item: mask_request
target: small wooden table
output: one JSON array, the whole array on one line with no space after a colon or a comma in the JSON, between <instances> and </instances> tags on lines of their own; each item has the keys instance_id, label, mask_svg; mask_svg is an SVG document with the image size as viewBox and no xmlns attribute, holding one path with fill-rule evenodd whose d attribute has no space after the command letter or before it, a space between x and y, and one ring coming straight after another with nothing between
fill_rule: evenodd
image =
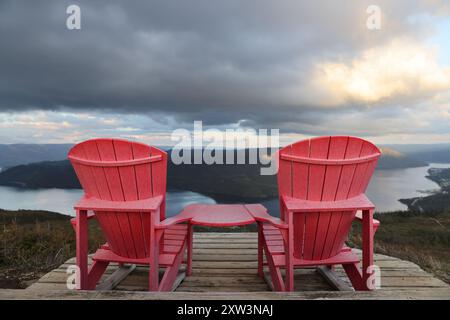
<instances>
[{"instance_id":1,"label":"small wooden table","mask_svg":"<svg viewBox=\"0 0 450 320\"><path fill-rule=\"evenodd\" d=\"M266 211L265 207L260 204L241 205L237 204L193 204L184 208L180 214L191 216L190 224L195 225L215 227L222 227L241 226L251 224L256 222L254 216L256 211L262 210Z\"/></svg>"},{"instance_id":2,"label":"small wooden table","mask_svg":"<svg viewBox=\"0 0 450 320\"><path fill-rule=\"evenodd\" d=\"M177 216L179 219L183 219L189 223L189 237L193 236L193 225L215 227L222 227L241 226L256 223L261 215L267 215L267 210L262 204L248 204L244 205L240 204L192 204L185 207ZM192 259L192 252L193 248L189 245L188 248L188 259ZM187 275L192 274L192 269L187 269ZM192 243L192 237L188 240L188 244ZM192 266L192 261L190 261L189 266Z\"/></svg>"}]
</instances>

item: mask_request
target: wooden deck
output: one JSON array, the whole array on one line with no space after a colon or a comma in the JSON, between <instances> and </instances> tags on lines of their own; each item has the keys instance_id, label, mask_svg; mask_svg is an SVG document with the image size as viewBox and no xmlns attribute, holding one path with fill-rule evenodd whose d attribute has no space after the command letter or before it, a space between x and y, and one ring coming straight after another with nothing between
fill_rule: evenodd
<instances>
[{"instance_id":1,"label":"wooden deck","mask_svg":"<svg viewBox=\"0 0 450 320\"><path fill-rule=\"evenodd\" d=\"M257 233L195 233L194 238L194 270L192 276L186 277L174 293L146 293L148 278L147 268L139 266L115 287L114 291L101 291L83 292L66 289L67 268L75 262L74 258L44 276L25 290L0 290L0 299L32 298L47 299L178 299L450 299L450 286L422 269L414 263L383 255L375 254L375 262L381 269L381 282L382 288L373 292L354 292L349 286L349 282L342 269L337 267L336 273L339 277L332 286L314 269L306 269L296 270L294 293L272 293L265 281L257 276ZM117 265L111 265L102 281L118 269ZM337 291L336 284L342 289L348 291Z\"/></svg>"}]
</instances>

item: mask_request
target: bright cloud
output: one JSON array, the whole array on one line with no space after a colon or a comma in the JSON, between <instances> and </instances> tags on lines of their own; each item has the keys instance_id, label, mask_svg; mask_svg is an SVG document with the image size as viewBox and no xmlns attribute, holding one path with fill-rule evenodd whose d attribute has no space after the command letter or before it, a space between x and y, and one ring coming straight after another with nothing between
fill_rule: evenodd
<instances>
[{"instance_id":1,"label":"bright cloud","mask_svg":"<svg viewBox=\"0 0 450 320\"><path fill-rule=\"evenodd\" d=\"M412 97L429 96L444 90L450 90L450 68L443 68L438 63L438 53L436 48L428 48L415 42L404 40L396 40L388 45L369 49L363 52L361 56L346 62L324 62L318 63L312 81L314 87L326 98L321 100L320 104L335 106L350 103L363 103L372 104L404 97Z\"/></svg>"}]
</instances>

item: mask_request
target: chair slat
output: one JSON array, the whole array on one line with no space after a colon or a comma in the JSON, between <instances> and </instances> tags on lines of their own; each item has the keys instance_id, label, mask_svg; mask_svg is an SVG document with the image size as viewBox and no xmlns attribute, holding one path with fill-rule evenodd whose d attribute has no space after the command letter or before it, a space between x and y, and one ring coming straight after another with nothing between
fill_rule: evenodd
<instances>
[{"instance_id":1,"label":"chair slat","mask_svg":"<svg viewBox=\"0 0 450 320\"><path fill-rule=\"evenodd\" d=\"M166 193L167 175L167 154L157 148L151 147L151 152L152 156L160 155L163 160L161 161L151 163L152 181L152 186L153 196L164 195L164 197ZM159 219L161 221L165 219L165 196L164 201L161 210Z\"/></svg>"},{"instance_id":2,"label":"chair slat","mask_svg":"<svg viewBox=\"0 0 450 320\"><path fill-rule=\"evenodd\" d=\"M114 240L115 246L112 246L112 250L123 256L128 256L128 251L123 241L123 233L119 215L114 212L98 212L97 215L102 219L104 215L109 222L109 229L103 229L104 233ZM121 186L121 181L118 168L114 167L104 167L103 170L107 179L109 190L111 195L110 199L105 200L121 201L125 201ZM100 161L105 161L109 162L116 161L115 151L113 141L112 139L105 139L103 140L96 141L97 148L99 151Z\"/></svg>"},{"instance_id":3,"label":"chair slat","mask_svg":"<svg viewBox=\"0 0 450 320\"><path fill-rule=\"evenodd\" d=\"M337 214L334 212L322 212L319 216L316 239L314 248L313 259L325 259L330 256L324 255L324 252L330 253L329 248L332 248L335 234L329 234L329 227L331 222L337 219L332 219ZM322 192L322 201L334 201L341 172L343 165L327 165ZM331 137L330 139L327 159L335 160L336 159L344 159L346 149L348 141L348 137Z\"/></svg>"},{"instance_id":4,"label":"chair slat","mask_svg":"<svg viewBox=\"0 0 450 320\"><path fill-rule=\"evenodd\" d=\"M105 233L105 237L111 248L123 254L125 252L123 247L121 247L119 243L121 236L114 231L116 222L114 217L97 212L98 221L103 230L112 230ZM98 198L108 200L112 200L108 182L104 169L100 167L90 167L84 164L81 166L89 167L92 173L90 177L95 183L98 188ZM96 161L100 161L101 159L99 150L96 141L90 141L84 144L79 148L84 151L83 158L87 160ZM90 196L95 196L96 194Z\"/></svg>"},{"instance_id":5,"label":"chair slat","mask_svg":"<svg viewBox=\"0 0 450 320\"><path fill-rule=\"evenodd\" d=\"M307 200L320 201L322 197L324 181L327 167L325 165L315 164L309 164L308 189ZM316 241L318 234L319 213L317 212L306 215L305 224L304 249L303 255L304 259L310 260L314 258L314 250ZM310 144L310 157L324 159L326 159L328 155L330 139L329 137L320 137L322 138L311 139Z\"/></svg>"},{"instance_id":6,"label":"chair slat","mask_svg":"<svg viewBox=\"0 0 450 320\"><path fill-rule=\"evenodd\" d=\"M135 235L131 226L131 220L136 217L137 213L128 212L124 214L116 214L121 227L123 239L123 245L126 247L129 257L134 258L138 257L136 250L135 239ZM125 201L131 201L138 200L136 178L134 168L134 166L119 166L118 168L120 179L123 196ZM131 144L130 142L118 140L113 142L116 160L120 162L131 160L133 159L133 154ZM140 219L140 215L137 216Z\"/></svg>"}]
</instances>

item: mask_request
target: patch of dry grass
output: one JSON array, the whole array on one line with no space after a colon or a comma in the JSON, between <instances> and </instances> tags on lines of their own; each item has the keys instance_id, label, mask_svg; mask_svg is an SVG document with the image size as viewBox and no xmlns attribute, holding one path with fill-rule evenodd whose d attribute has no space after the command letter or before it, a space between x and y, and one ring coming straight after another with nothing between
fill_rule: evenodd
<instances>
[{"instance_id":1,"label":"patch of dry grass","mask_svg":"<svg viewBox=\"0 0 450 320\"><path fill-rule=\"evenodd\" d=\"M450 211L440 212L417 213L409 212L398 212L379 214L376 215L376 219L380 220L381 224L375 236L375 250L376 252L396 257L414 262L426 270L433 273L440 278L450 284ZM361 246L360 226L355 225L350 237L351 244Z\"/></svg>"},{"instance_id":2,"label":"patch of dry grass","mask_svg":"<svg viewBox=\"0 0 450 320\"><path fill-rule=\"evenodd\" d=\"M22 287L26 286L27 282L60 265L68 259L76 254L75 236L70 221L70 217L65 216L54 213L40 213L33 216L33 211L21 212L9 212L1 211L3 224L0 224L0 287ZM104 241L97 225L94 223L90 225L90 249L94 250ZM34 220L30 218L34 216Z\"/></svg>"}]
</instances>

